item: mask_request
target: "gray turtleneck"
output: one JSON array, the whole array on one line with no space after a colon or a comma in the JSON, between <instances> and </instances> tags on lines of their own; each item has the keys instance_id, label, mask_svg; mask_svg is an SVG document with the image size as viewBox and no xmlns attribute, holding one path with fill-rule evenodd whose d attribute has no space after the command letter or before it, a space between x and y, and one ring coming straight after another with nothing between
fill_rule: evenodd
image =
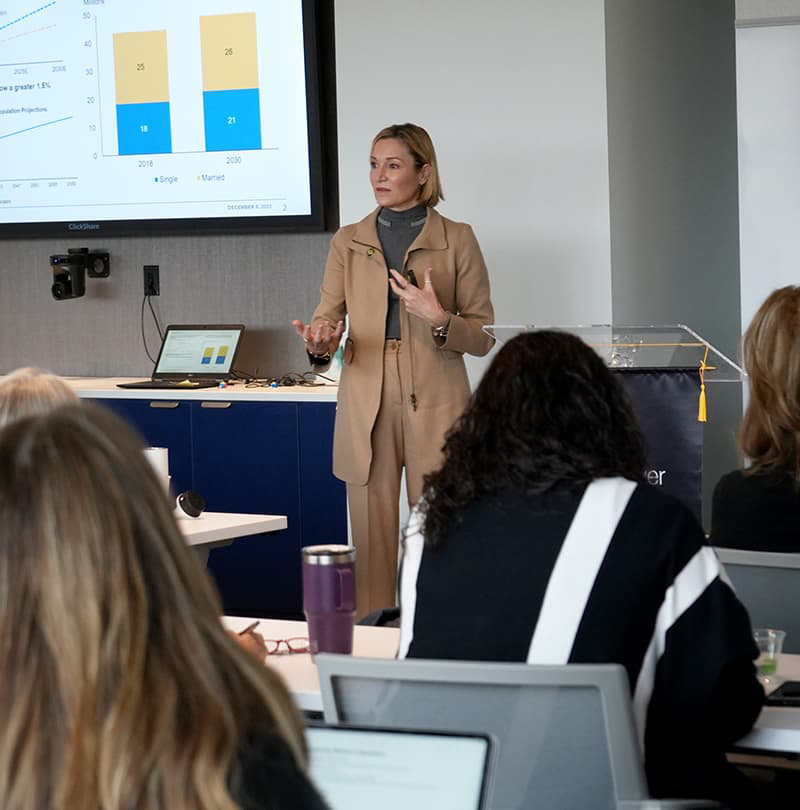
<instances>
[{"instance_id":1,"label":"gray turtleneck","mask_svg":"<svg viewBox=\"0 0 800 810\"><path fill-rule=\"evenodd\" d=\"M427 216L427 205L421 204L410 209L398 212L384 207L379 211L377 222L377 230L387 267L405 274L404 264L406 252L421 231ZM400 320L400 300L388 286L388 306L386 324L386 339L401 339ZM421 285L423 279L417 279Z\"/></svg>"}]
</instances>

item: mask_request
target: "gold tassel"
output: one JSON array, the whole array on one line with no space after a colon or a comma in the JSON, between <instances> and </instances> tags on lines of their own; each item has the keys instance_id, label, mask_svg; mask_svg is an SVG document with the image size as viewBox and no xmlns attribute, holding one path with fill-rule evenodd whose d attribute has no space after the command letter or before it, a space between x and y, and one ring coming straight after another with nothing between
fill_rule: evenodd
<instances>
[{"instance_id":1,"label":"gold tassel","mask_svg":"<svg viewBox=\"0 0 800 810\"><path fill-rule=\"evenodd\" d=\"M704 382L704 374L707 369L713 370L715 367L708 366L706 362L707 360L710 346L706 344L705 354L699 368L699 374L701 386L698 407L698 421L705 423L707 420L707 407L706 394Z\"/></svg>"}]
</instances>

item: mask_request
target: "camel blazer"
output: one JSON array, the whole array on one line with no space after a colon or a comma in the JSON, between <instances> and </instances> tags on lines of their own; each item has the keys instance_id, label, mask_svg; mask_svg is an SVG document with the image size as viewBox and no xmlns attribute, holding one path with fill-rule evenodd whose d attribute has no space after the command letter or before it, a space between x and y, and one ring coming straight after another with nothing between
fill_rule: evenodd
<instances>
[{"instance_id":1,"label":"camel blazer","mask_svg":"<svg viewBox=\"0 0 800 810\"><path fill-rule=\"evenodd\" d=\"M404 272L412 268L421 284L427 267L432 267L431 279L440 303L452 315L446 339L435 338L428 324L406 312L401 301L401 380L407 405L407 441L437 442L441 446L445 432L465 408L470 392L463 354L486 355L494 342L481 328L493 321L488 272L471 226L444 218L436 210L429 207L425 224L406 254ZM349 316L349 330L344 353L335 424L333 472L338 478L361 486L368 482L372 453L371 433L378 411L382 387L386 320L388 305L388 271L377 234L377 209L360 222L340 228L332 242L321 288L321 302L313 314L312 323L325 319L334 323Z\"/></svg>"}]
</instances>

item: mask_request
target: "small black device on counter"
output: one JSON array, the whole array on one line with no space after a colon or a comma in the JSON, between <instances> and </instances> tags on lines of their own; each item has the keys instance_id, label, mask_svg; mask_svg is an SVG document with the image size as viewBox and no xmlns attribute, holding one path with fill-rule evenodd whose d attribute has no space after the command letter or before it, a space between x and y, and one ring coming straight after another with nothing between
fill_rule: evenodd
<instances>
[{"instance_id":1,"label":"small black device on counter","mask_svg":"<svg viewBox=\"0 0 800 810\"><path fill-rule=\"evenodd\" d=\"M765 697L765 704L769 706L783 706L800 707L800 681L786 681Z\"/></svg>"},{"instance_id":2,"label":"small black device on counter","mask_svg":"<svg viewBox=\"0 0 800 810\"><path fill-rule=\"evenodd\" d=\"M176 499L176 510L180 516L186 516L192 518L197 518L202 514L205 508L205 501L201 494L193 490L189 490L179 494Z\"/></svg>"}]
</instances>

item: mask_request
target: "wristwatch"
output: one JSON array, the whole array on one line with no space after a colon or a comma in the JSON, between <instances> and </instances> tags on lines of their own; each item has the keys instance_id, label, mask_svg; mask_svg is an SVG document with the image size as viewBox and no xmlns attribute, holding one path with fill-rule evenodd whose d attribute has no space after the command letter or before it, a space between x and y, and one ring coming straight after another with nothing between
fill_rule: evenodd
<instances>
[{"instance_id":1,"label":"wristwatch","mask_svg":"<svg viewBox=\"0 0 800 810\"><path fill-rule=\"evenodd\" d=\"M450 324L451 316L448 314L447 320L445 324L441 326L432 328L432 332L435 337L443 339L447 337Z\"/></svg>"}]
</instances>

